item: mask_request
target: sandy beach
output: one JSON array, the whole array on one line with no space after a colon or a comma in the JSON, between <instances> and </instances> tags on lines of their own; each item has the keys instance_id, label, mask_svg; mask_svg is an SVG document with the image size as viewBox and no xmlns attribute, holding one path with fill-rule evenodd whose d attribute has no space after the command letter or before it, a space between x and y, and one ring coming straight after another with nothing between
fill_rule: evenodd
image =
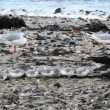
<instances>
[{"instance_id":1,"label":"sandy beach","mask_svg":"<svg viewBox=\"0 0 110 110\"><path fill-rule=\"evenodd\" d=\"M0 42L0 87L0 104L1 110L11 109L12 110L110 110L110 87L109 74L110 70L109 69L110 59L109 54L110 56L110 46L103 44L91 39L91 33L95 33L101 31L105 33L110 33L110 19L102 20L95 19L71 18L50 17L28 16L21 16L19 17L25 21L26 27L17 28L13 27L10 29L1 29L0 32L4 33L16 31L17 32L24 32L28 37L28 47L24 46L18 46L16 55L17 55L16 63L14 63L12 51L11 47L3 42ZM14 77L13 74L17 74Z\"/></svg>"}]
</instances>

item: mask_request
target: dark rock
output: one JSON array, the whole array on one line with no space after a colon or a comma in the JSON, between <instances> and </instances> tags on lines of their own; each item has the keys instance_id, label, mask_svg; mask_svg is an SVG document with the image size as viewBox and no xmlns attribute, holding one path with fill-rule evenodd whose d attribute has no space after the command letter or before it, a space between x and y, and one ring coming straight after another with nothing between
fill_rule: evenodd
<instances>
[{"instance_id":1,"label":"dark rock","mask_svg":"<svg viewBox=\"0 0 110 110\"><path fill-rule=\"evenodd\" d=\"M90 14L91 11L85 11L86 15Z\"/></svg>"},{"instance_id":2,"label":"dark rock","mask_svg":"<svg viewBox=\"0 0 110 110\"><path fill-rule=\"evenodd\" d=\"M53 34L53 31L49 32L47 32L47 35L49 35Z\"/></svg>"},{"instance_id":3,"label":"dark rock","mask_svg":"<svg viewBox=\"0 0 110 110\"><path fill-rule=\"evenodd\" d=\"M101 109L101 103L97 102L98 103L94 104L93 103L94 109L98 109L96 110Z\"/></svg>"},{"instance_id":4,"label":"dark rock","mask_svg":"<svg viewBox=\"0 0 110 110\"><path fill-rule=\"evenodd\" d=\"M6 44L4 43L0 43L0 45L2 48L6 47ZM4 49L3 48L3 50L4 50Z\"/></svg>"},{"instance_id":5,"label":"dark rock","mask_svg":"<svg viewBox=\"0 0 110 110\"><path fill-rule=\"evenodd\" d=\"M51 43L56 42L55 39L51 39L50 41Z\"/></svg>"},{"instance_id":6,"label":"dark rock","mask_svg":"<svg viewBox=\"0 0 110 110\"><path fill-rule=\"evenodd\" d=\"M45 37L43 36L37 35L36 40L45 40Z\"/></svg>"},{"instance_id":7,"label":"dark rock","mask_svg":"<svg viewBox=\"0 0 110 110\"><path fill-rule=\"evenodd\" d=\"M42 65L46 65L46 62L42 61L33 60L33 63L34 61L35 65L40 65L38 66Z\"/></svg>"},{"instance_id":8,"label":"dark rock","mask_svg":"<svg viewBox=\"0 0 110 110\"><path fill-rule=\"evenodd\" d=\"M62 43L58 42L59 43L55 43L51 46L56 47L62 47L63 46Z\"/></svg>"},{"instance_id":9,"label":"dark rock","mask_svg":"<svg viewBox=\"0 0 110 110\"><path fill-rule=\"evenodd\" d=\"M70 42L71 38L65 38L64 37L63 42L68 43Z\"/></svg>"},{"instance_id":10,"label":"dark rock","mask_svg":"<svg viewBox=\"0 0 110 110\"><path fill-rule=\"evenodd\" d=\"M81 17L80 17L77 19L84 21L85 21L85 19Z\"/></svg>"},{"instance_id":11,"label":"dark rock","mask_svg":"<svg viewBox=\"0 0 110 110\"><path fill-rule=\"evenodd\" d=\"M53 50L52 53L52 54L57 55L61 54L60 53L60 49L57 48Z\"/></svg>"},{"instance_id":12,"label":"dark rock","mask_svg":"<svg viewBox=\"0 0 110 110\"><path fill-rule=\"evenodd\" d=\"M76 44L76 40L69 38L64 38L63 41L65 44L74 45Z\"/></svg>"},{"instance_id":13,"label":"dark rock","mask_svg":"<svg viewBox=\"0 0 110 110\"><path fill-rule=\"evenodd\" d=\"M110 93L105 93L104 98L106 98L106 99L110 97Z\"/></svg>"},{"instance_id":14,"label":"dark rock","mask_svg":"<svg viewBox=\"0 0 110 110\"><path fill-rule=\"evenodd\" d=\"M65 23L67 21L61 21L61 23Z\"/></svg>"},{"instance_id":15,"label":"dark rock","mask_svg":"<svg viewBox=\"0 0 110 110\"><path fill-rule=\"evenodd\" d=\"M91 60L97 63L108 64L110 64L110 58L107 56L104 56L100 57L94 57L90 58L93 59Z\"/></svg>"},{"instance_id":16,"label":"dark rock","mask_svg":"<svg viewBox=\"0 0 110 110\"><path fill-rule=\"evenodd\" d=\"M56 24L52 25L48 25L40 29L44 30L55 31L61 30L60 26Z\"/></svg>"},{"instance_id":17,"label":"dark rock","mask_svg":"<svg viewBox=\"0 0 110 110\"><path fill-rule=\"evenodd\" d=\"M29 54L25 51L21 51L23 52L20 54L20 57L24 57L28 56L29 58L30 54Z\"/></svg>"},{"instance_id":18,"label":"dark rock","mask_svg":"<svg viewBox=\"0 0 110 110\"><path fill-rule=\"evenodd\" d=\"M94 20L96 21L91 21L91 22L82 27L84 31L90 31L95 32L104 31L108 31L109 30L107 26L100 21L98 20Z\"/></svg>"},{"instance_id":19,"label":"dark rock","mask_svg":"<svg viewBox=\"0 0 110 110\"><path fill-rule=\"evenodd\" d=\"M109 70L110 66L110 65L105 65L101 67L94 70L95 73L99 73L99 76L104 77L110 78L110 68Z\"/></svg>"},{"instance_id":20,"label":"dark rock","mask_svg":"<svg viewBox=\"0 0 110 110\"><path fill-rule=\"evenodd\" d=\"M8 54L12 54L13 53L8 50L2 49L0 50L1 54L2 52L8 55Z\"/></svg>"},{"instance_id":21,"label":"dark rock","mask_svg":"<svg viewBox=\"0 0 110 110\"><path fill-rule=\"evenodd\" d=\"M100 67L95 69L94 71L99 72L97 71L101 71L102 74L110 72L109 67L110 69L110 64L105 64L107 65L104 65Z\"/></svg>"},{"instance_id":22,"label":"dark rock","mask_svg":"<svg viewBox=\"0 0 110 110\"><path fill-rule=\"evenodd\" d=\"M69 46L70 45L75 45L77 43L73 40L70 40Z\"/></svg>"},{"instance_id":23,"label":"dark rock","mask_svg":"<svg viewBox=\"0 0 110 110\"><path fill-rule=\"evenodd\" d=\"M8 16L0 16L0 29L9 28L15 27L18 28L22 27L26 27L26 25L23 19L19 17L14 17L10 16L12 17Z\"/></svg>"},{"instance_id":24,"label":"dark rock","mask_svg":"<svg viewBox=\"0 0 110 110\"><path fill-rule=\"evenodd\" d=\"M58 82L57 81L54 85L54 87L60 88L61 86L62 85Z\"/></svg>"},{"instance_id":25,"label":"dark rock","mask_svg":"<svg viewBox=\"0 0 110 110\"><path fill-rule=\"evenodd\" d=\"M54 14L61 13L62 9L61 11L61 8L57 8L56 10L55 8Z\"/></svg>"},{"instance_id":26,"label":"dark rock","mask_svg":"<svg viewBox=\"0 0 110 110\"><path fill-rule=\"evenodd\" d=\"M32 109L32 108L36 107L34 105L30 104L28 104L28 108Z\"/></svg>"},{"instance_id":27,"label":"dark rock","mask_svg":"<svg viewBox=\"0 0 110 110\"><path fill-rule=\"evenodd\" d=\"M64 33L68 35L68 32L72 30L70 29L77 28L75 26L71 25L64 25L61 27L61 31L69 31L66 33ZM80 28L80 27L79 26L79 28Z\"/></svg>"},{"instance_id":28,"label":"dark rock","mask_svg":"<svg viewBox=\"0 0 110 110\"><path fill-rule=\"evenodd\" d=\"M69 52L62 48L57 47L59 48L55 48L52 52L53 55L60 55L67 54Z\"/></svg>"},{"instance_id":29,"label":"dark rock","mask_svg":"<svg viewBox=\"0 0 110 110\"><path fill-rule=\"evenodd\" d=\"M85 11L81 9L80 11L79 9L79 12L83 12Z\"/></svg>"},{"instance_id":30,"label":"dark rock","mask_svg":"<svg viewBox=\"0 0 110 110\"><path fill-rule=\"evenodd\" d=\"M32 46L30 49L30 52L34 52L34 48Z\"/></svg>"}]
</instances>

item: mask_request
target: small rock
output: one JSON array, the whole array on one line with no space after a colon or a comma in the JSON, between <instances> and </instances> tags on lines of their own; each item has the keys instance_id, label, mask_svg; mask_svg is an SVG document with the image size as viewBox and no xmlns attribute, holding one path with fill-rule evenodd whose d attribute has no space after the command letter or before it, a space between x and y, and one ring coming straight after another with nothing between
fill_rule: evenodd
<instances>
[{"instance_id":1,"label":"small rock","mask_svg":"<svg viewBox=\"0 0 110 110\"><path fill-rule=\"evenodd\" d=\"M110 14L107 18L107 20L110 20Z\"/></svg>"},{"instance_id":2,"label":"small rock","mask_svg":"<svg viewBox=\"0 0 110 110\"><path fill-rule=\"evenodd\" d=\"M91 21L88 25L87 23L84 27L83 25L84 28L82 28L86 31L98 32L101 31L108 31L109 30L107 26L100 21L98 20L94 21Z\"/></svg>"},{"instance_id":3,"label":"small rock","mask_svg":"<svg viewBox=\"0 0 110 110\"><path fill-rule=\"evenodd\" d=\"M59 82L56 82L54 85L54 87L60 88L61 86Z\"/></svg>"},{"instance_id":4,"label":"small rock","mask_svg":"<svg viewBox=\"0 0 110 110\"><path fill-rule=\"evenodd\" d=\"M61 11L61 8L57 8L56 10L55 8L54 14L61 13L62 9Z\"/></svg>"},{"instance_id":5,"label":"small rock","mask_svg":"<svg viewBox=\"0 0 110 110\"><path fill-rule=\"evenodd\" d=\"M105 55L106 56L103 56L91 57L91 60L97 63L108 64L110 64L110 57Z\"/></svg>"},{"instance_id":6,"label":"small rock","mask_svg":"<svg viewBox=\"0 0 110 110\"><path fill-rule=\"evenodd\" d=\"M73 40L71 40L69 44L70 45L75 45L77 43Z\"/></svg>"},{"instance_id":7,"label":"small rock","mask_svg":"<svg viewBox=\"0 0 110 110\"><path fill-rule=\"evenodd\" d=\"M91 11L85 11L86 16L87 15L90 14Z\"/></svg>"},{"instance_id":8,"label":"small rock","mask_svg":"<svg viewBox=\"0 0 110 110\"><path fill-rule=\"evenodd\" d=\"M45 37L43 36L37 35L36 41L37 40L45 40Z\"/></svg>"}]
</instances>

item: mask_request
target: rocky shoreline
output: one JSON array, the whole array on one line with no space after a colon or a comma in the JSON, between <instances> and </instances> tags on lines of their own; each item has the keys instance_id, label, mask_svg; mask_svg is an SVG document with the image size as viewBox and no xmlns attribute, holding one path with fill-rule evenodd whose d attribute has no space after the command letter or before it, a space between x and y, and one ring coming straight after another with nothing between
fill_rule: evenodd
<instances>
[{"instance_id":1,"label":"rocky shoreline","mask_svg":"<svg viewBox=\"0 0 110 110\"><path fill-rule=\"evenodd\" d=\"M15 31L19 32L21 31L28 35L28 47L24 46L20 48L19 46L17 49L17 60L15 64L13 61L13 57L11 49L6 43L0 42L0 76L1 82L0 86L1 88L0 92L1 102L1 106L3 110L6 109L39 110L74 110L72 109L79 110L109 110L110 106L110 91L109 93L110 87L109 80L110 74L109 76L110 69L109 71L110 56L109 58L110 52L110 46L108 45L102 44L90 38L91 33L97 32L101 31L105 33L110 33L110 19L105 21L101 21L96 19L92 20L93 19L84 19L80 18L76 19L72 18L42 17L36 17L20 16L20 21L22 18L27 26L19 28L13 24L17 24L17 21L12 23L10 29L1 29L1 33L6 33L11 31Z\"/></svg>"}]
</instances>

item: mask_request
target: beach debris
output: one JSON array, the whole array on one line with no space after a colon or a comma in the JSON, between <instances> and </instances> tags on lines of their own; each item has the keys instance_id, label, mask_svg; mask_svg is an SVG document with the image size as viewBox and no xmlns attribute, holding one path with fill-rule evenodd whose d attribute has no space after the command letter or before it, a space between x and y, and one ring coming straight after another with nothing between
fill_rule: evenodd
<instances>
[{"instance_id":1,"label":"beach debris","mask_svg":"<svg viewBox=\"0 0 110 110\"><path fill-rule=\"evenodd\" d=\"M26 27L25 21L20 17L18 17L3 15L5 16L0 16L0 29L7 29L7 28L11 29L12 27L17 28Z\"/></svg>"},{"instance_id":2,"label":"beach debris","mask_svg":"<svg viewBox=\"0 0 110 110\"><path fill-rule=\"evenodd\" d=\"M62 12L61 8L57 8L56 10L55 8L54 14L61 13Z\"/></svg>"}]
</instances>

